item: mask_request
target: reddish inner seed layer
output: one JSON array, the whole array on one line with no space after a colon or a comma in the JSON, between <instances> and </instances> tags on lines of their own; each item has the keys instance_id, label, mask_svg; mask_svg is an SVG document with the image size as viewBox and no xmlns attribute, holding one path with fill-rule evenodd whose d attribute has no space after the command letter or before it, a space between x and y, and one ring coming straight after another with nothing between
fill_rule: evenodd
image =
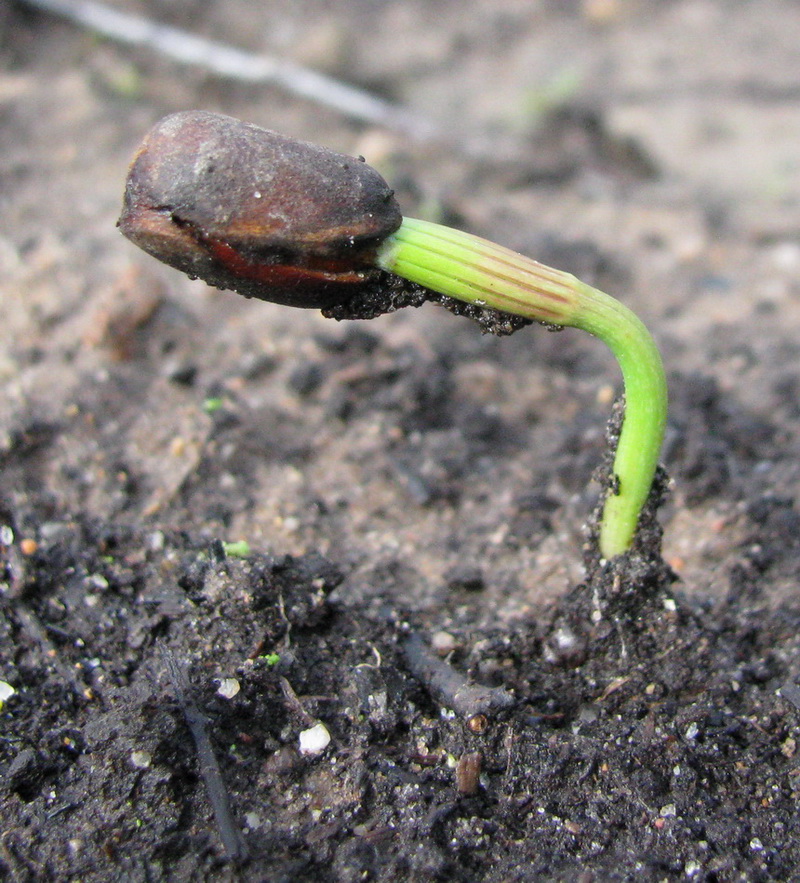
<instances>
[{"instance_id":1,"label":"reddish inner seed layer","mask_svg":"<svg viewBox=\"0 0 800 883\"><path fill-rule=\"evenodd\" d=\"M296 266L262 263L250 260L234 249L230 244L218 239L205 238L205 244L209 252L219 264L237 276L277 286L293 286L317 282L360 283L364 281L363 274L353 270L345 271L345 262L328 259L316 259L310 262L310 266Z\"/></svg>"}]
</instances>

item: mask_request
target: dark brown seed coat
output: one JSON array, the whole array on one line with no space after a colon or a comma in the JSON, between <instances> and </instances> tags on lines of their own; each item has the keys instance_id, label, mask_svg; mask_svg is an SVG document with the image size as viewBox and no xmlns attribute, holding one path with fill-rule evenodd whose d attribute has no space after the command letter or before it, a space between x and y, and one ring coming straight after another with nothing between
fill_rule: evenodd
<instances>
[{"instance_id":1,"label":"dark brown seed coat","mask_svg":"<svg viewBox=\"0 0 800 883\"><path fill-rule=\"evenodd\" d=\"M127 181L120 229L128 238L155 258L217 287L233 289L245 295L295 306L321 308L345 302L378 275L372 264L375 247L399 227L403 217L384 178L362 161L221 115L191 110L166 117L151 130L134 158Z\"/></svg>"}]
</instances>

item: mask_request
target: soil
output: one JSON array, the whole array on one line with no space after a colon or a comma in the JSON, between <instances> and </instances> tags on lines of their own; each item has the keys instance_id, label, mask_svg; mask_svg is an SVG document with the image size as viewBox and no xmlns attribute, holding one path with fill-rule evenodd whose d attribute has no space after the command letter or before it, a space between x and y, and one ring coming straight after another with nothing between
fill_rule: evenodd
<instances>
[{"instance_id":1,"label":"soil","mask_svg":"<svg viewBox=\"0 0 800 883\"><path fill-rule=\"evenodd\" d=\"M112 43L16 2L0 7L0 170L2 297L0 452L0 679L12 688L0 711L0 877L16 881L204 880L281 881L787 880L800 878L800 602L800 408L800 161L800 5L791 1L514 2L380 2L256 4L242 0L142 0L117 5L252 51L275 53L402 103L450 132L451 140L420 143L272 88L241 85ZM192 282L140 253L115 230L127 165L145 131L166 113L196 107L222 112L368 159L390 181L405 212L470 229L558 266L626 300L656 334L668 368L672 400L662 476L635 550L609 564L595 558L591 524L608 419L620 381L612 357L590 336L531 327L500 338L432 304L357 323L248 300Z\"/></svg>"}]
</instances>

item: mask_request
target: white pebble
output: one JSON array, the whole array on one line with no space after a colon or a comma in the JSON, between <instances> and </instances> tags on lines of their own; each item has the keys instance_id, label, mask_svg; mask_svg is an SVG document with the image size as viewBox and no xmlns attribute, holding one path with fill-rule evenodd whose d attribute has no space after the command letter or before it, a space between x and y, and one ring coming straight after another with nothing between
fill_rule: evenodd
<instances>
[{"instance_id":1,"label":"white pebble","mask_svg":"<svg viewBox=\"0 0 800 883\"><path fill-rule=\"evenodd\" d=\"M331 738L329 731L323 723L319 722L310 728L300 732L299 737L299 749L301 754L305 756L316 756L323 752L330 742Z\"/></svg>"},{"instance_id":2,"label":"white pebble","mask_svg":"<svg viewBox=\"0 0 800 883\"><path fill-rule=\"evenodd\" d=\"M138 769L145 769L149 768L152 762L152 756L150 752L145 750L135 750L131 752L130 757L131 764Z\"/></svg>"},{"instance_id":3,"label":"white pebble","mask_svg":"<svg viewBox=\"0 0 800 883\"><path fill-rule=\"evenodd\" d=\"M239 693L241 688L239 681L235 678L225 678L220 680L219 685L217 690L217 694L226 699L231 699Z\"/></svg>"},{"instance_id":4,"label":"white pebble","mask_svg":"<svg viewBox=\"0 0 800 883\"><path fill-rule=\"evenodd\" d=\"M16 689L5 681L0 681L0 710L7 700L16 693Z\"/></svg>"},{"instance_id":5,"label":"white pebble","mask_svg":"<svg viewBox=\"0 0 800 883\"><path fill-rule=\"evenodd\" d=\"M447 656L456 649L457 645L455 637L451 634L445 631L438 631L433 634L431 641L434 651L441 656Z\"/></svg>"}]
</instances>

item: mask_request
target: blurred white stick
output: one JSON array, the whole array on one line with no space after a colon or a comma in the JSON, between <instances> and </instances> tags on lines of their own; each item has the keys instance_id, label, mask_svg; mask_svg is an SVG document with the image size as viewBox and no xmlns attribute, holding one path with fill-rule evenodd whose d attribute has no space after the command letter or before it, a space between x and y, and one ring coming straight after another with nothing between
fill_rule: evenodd
<instances>
[{"instance_id":1,"label":"blurred white stick","mask_svg":"<svg viewBox=\"0 0 800 883\"><path fill-rule=\"evenodd\" d=\"M177 61L198 66L221 76L252 83L273 83L292 93L339 111L350 117L396 130L417 140L426 141L438 137L436 127L403 107L380 99L366 92L289 61L252 53L138 16L118 11L93 0L21 0L31 6L57 14L108 38L153 50Z\"/></svg>"}]
</instances>

